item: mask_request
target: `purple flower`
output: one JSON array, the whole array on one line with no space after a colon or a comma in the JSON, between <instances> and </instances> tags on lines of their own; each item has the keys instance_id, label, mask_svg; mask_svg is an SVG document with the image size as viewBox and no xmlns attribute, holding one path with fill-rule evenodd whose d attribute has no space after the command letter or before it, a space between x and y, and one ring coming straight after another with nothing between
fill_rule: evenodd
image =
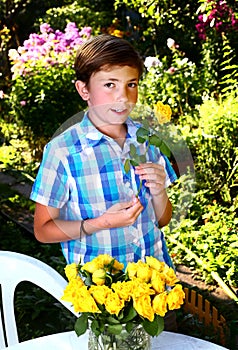
<instances>
[{"instance_id":1,"label":"purple flower","mask_svg":"<svg viewBox=\"0 0 238 350\"><path fill-rule=\"evenodd\" d=\"M40 31L42 34L47 33L49 33L53 31L49 24L45 23L44 22L41 26L40 24Z\"/></svg>"}]
</instances>

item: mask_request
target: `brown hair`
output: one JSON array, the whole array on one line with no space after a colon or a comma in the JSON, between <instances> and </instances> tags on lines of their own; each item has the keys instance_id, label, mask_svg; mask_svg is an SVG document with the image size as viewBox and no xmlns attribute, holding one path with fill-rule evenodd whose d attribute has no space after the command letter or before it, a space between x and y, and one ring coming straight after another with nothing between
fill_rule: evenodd
<instances>
[{"instance_id":1,"label":"brown hair","mask_svg":"<svg viewBox=\"0 0 238 350\"><path fill-rule=\"evenodd\" d=\"M138 69L139 77L142 75L144 66L143 61L139 54L128 41L111 35L106 34L102 34L91 38L81 45L77 53L75 61L75 68L77 80L81 80L83 82L88 85L90 78L92 74L98 72L104 66L123 66L127 65Z\"/></svg>"}]
</instances>

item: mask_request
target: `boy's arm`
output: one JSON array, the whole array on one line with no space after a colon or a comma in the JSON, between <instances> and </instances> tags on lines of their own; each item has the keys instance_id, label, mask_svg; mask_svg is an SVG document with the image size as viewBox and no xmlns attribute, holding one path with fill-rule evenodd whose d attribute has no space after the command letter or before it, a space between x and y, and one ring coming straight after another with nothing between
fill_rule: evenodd
<instances>
[{"instance_id":1,"label":"boy's arm","mask_svg":"<svg viewBox=\"0 0 238 350\"><path fill-rule=\"evenodd\" d=\"M161 227L165 226L170 222L172 215L172 205L168 197L166 190L164 189L160 194L156 196L155 194L153 197L153 206L155 211L156 217L158 221L159 227Z\"/></svg>"},{"instance_id":2,"label":"boy's arm","mask_svg":"<svg viewBox=\"0 0 238 350\"><path fill-rule=\"evenodd\" d=\"M34 231L36 239L43 243L55 243L78 239L82 236L80 232L82 220L72 221L68 221L59 219L59 209L36 203L34 222ZM83 232L89 234L89 235L101 230L106 229L128 226L132 225L143 210L143 207L138 199L134 198L131 202L118 203L109 208L102 216L84 221L84 228Z\"/></svg>"}]
</instances>

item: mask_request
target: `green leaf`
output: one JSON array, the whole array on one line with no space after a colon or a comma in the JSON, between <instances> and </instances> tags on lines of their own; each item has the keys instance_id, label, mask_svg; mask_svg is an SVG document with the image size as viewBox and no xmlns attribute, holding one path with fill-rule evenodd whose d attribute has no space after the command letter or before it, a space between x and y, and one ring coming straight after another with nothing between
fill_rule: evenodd
<instances>
[{"instance_id":1,"label":"green leaf","mask_svg":"<svg viewBox=\"0 0 238 350\"><path fill-rule=\"evenodd\" d=\"M80 336L85 333L88 327L88 314L86 313L82 313L76 321L74 328L77 335L78 336Z\"/></svg>"},{"instance_id":2,"label":"green leaf","mask_svg":"<svg viewBox=\"0 0 238 350\"><path fill-rule=\"evenodd\" d=\"M137 141L140 143L143 143L148 140L149 134L149 130L147 130L143 128L139 128L136 133L137 137Z\"/></svg>"},{"instance_id":3,"label":"green leaf","mask_svg":"<svg viewBox=\"0 0 238 350\"><path fill-rule=\"evenodd\" d=\"M114 325L108 325L108 327L107 328L109 333L117 335L121 334L122 329L122 325L121 324L118 324Z\"/></svg>"},{"instance_id":4,"label":"green leaf","mask_svg":"<svg viewBox=\"0 0 238 350\"><path fill-rule=\"evenodd\" d=\"M143 327L148 334L152 336L157 336L163 331L164 327L164 319L161 317L157 315L155 315L154 320L151 322L147 319L144 320L142 324L143 326Z\"/></svg>"},{"instance_id":5,"label":"green leaf","mask_svg":"<svg viewBox=\"0 0 238 350\"><path fill-rule=\"evenodd\" d=\"M139 136L142 137L148 137L149 135L149 130L146 129L142 127L138 129L136 133L137 137Z\"/></svg>"},{"instance_id":6,"label":"green leaf","mask_svg":"<svg viewBox=\"0 0 238 350\"><path fill-rule=\"evenodd\" d=\"M131 160L130 162L132 166L138 166L139 164L140 163L134 160Z\"/></svg>"},{"instance_id":7,"label":"green leaf","mask_svg":"<svg viewBox=\"0 0 238 350\"><path fill-rule=\"evenodd\" d=\"M126 159L124 166L124 169L127 174L130 170L130 159Z\"/></svg>"},{"instance_id":8,"label":"green leaf","mask_svg":"<svg viewBox=\"0 0 238 350\"><path fill-rule=\"evenodd\" d=\"M144 155L140 155L139 158L139 163L146 163L146 156Z\"/></svg>"},{"instance_id":9,"label":"green leaf","mask_svg":"<svg viewBox=\"0 0 238 350\"><path fill-rule=\"evenodd\" d=\"M137 313L131 304L130 307L130 308L124 311L124 315L125 315L124 317L121 321L121 323L127 323L127 322L132 320L133 318L137 316Z\"/></svg>"},{"instance_id":10,"label":"green leaf","mask_svg":"<svg viewBox=\"0 0 238 350\"><path fill-rule=\"evenodd\" d=\"M137 155L137 151L136 148L134 144L130 144L130 154L132 158L136 156Z\"/></svg>"},{"instance_id":11,"label":"green leaf","mask_svg":"<svg viewBox=\"0 0 238 350\"><path fill-rule=\"evenodd\" d=\"M149 136L149 142L152 146L153 145L157 147L161 147L160 146L162 142L162 141L157 135L153 134L154 135Z\"/></svg>"},{"instance_id":12,"label":"green leaf","mask_svg":"<svg viewBox=\"0 0 238 350\"><path fill-rule=\"evenodd\" d=\"M108 324L117 324L121 322L119 321L113 317L112 316L108 316L110 317L107 317L107 320Z\"/></svg>"},{"instance_id":13,"label":"green leaf","mask_svg":"<svg viewBox=\"0 0 238 350\"><path fill-rule=\"evenodd\" d=\"M171 152L170 150L164 142L163 141L160 147L160 150L165 156L170 157L171 153Z\"/></svg>"},{"instance_id":14,"label":"green leaf","mask_svg":"<svg viewBox=\"0 0 238 350\"><path fill-rule=\"evenodd\" d=\"M104 330L104 324L95 319L94 319L91 324L91 328L92 332L96 335L97 338Z\"/></svg>"},{"instance_id":15,"label":"green leaf","mask_svg":"<svg viewBox=\"0 0 238 350\"><path fill-rule=\"evenodd\" d=\"M126 325L126 330L129 334L131 332L135 324L132 322L127 322Z\"/></svg>"}]
</instances>

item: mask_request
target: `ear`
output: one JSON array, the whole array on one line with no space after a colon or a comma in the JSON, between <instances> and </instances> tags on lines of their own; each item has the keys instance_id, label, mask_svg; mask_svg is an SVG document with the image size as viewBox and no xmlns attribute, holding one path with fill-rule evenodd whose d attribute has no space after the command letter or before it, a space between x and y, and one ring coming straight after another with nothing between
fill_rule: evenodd
<instances>
[{"instance_id":1,"label":"ear","mask_svg":"<svg viewBox=\"0 0 238 350\"><path fill-rule=\"evenodd\" d=\"M84 101L87 101L89 98L89 93L88 88L87 88L85 83L79 80L77 80L75 84L75 86L79 94Z\"/></svg>"}]
</instances>

